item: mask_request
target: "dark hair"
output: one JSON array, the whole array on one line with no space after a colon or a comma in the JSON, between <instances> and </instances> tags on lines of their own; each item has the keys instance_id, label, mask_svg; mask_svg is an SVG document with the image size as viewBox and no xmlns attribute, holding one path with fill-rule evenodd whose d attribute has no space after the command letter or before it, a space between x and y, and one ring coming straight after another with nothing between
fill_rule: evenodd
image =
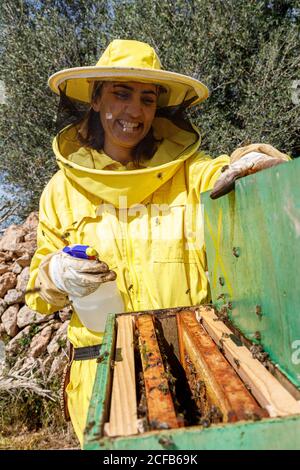
<instances>
[{"instance_id":1,"label":"dark hair","mask_svg":"<svg viewBox=\"0 0 300 470\"><path fill-rule=\"evenodd\" d=\"M91 107L83 118L78 127L78 141L84 146L100 151L104 145L104 132L99 113L95 111ZM133 161L138 165L141 160L149 160L154 156L159 140L155 139L152 126L147 134L135 147L132 152ZM95 82L93 89L91 103L100 95L102 88L102 82Z\"/></svg>"}]
</instances>

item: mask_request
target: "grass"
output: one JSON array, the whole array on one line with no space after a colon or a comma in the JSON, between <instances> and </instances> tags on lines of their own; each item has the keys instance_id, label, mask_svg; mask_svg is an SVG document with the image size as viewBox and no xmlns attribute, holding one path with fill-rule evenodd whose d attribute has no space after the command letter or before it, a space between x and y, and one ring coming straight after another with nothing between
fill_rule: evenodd
<instances>
[{"instance_id":1,"label":"grass","mask_svg":"<svg viewBox=\"0 0 300 470\"><path fill-rule=\"evenodd\" d=\"M0 450L32 450L81 449L70 422L66 422L61 411L59 398L62 378L62 372L49 379L49 374L51 367L51 363L45 365L45 356L35 359L22 354L15 356L6 356L6 360L0 360ZM25 352L28 345L24 344ZM32 328L32 334L36 330Z\"/></svg>"},{"instance_id":2,"label":"grass","mask_svg":"<svg viewBox=\"0 0 300 470\"><path fill-rule=\"evenodd\" d=\"M65 426L53 428L53 427L38 429L40 430L30 431L25 427L23 429L19 427L17 429L13 427L7 428L0 433L0 450L49 450L80 449L79 443L74 433L70 423L66 423Z\"/></svg>"},{"instance_id":3,"label":"grass","mask_svg":"<svg viewBox=\"0 0 300 470\"><path fill-rule=\"evenodd\" d=\"M27 450L72 449L80 449L79 443L73 431L71 423L65 421L60 408L58 396L58 383L51 383L51 397L41 395L39 389L21 388L2 389L0 392L0 450Z\"/></svg>"},{"instance_id":4,"label":"grass","mask_svg":"<svg viewBox=\"0 0 300 470\"><path fill-rule=\"evenodd\" d=\"M0 450L38 450L61 449L80 449L79 443L70 422L65 422L58 403L49 400L43 397L33 395L27 396L24 392L16 397L10 396L0 397L1 402L0 409Z\"/></svg>"}]
</instances>

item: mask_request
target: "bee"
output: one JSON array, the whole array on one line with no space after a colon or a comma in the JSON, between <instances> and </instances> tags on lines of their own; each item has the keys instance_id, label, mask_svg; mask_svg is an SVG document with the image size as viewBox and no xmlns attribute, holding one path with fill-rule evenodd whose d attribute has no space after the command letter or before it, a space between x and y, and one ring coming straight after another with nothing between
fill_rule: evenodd
<instances>
[{"instance_id":1,"label":"bee","mask_svg":"<svg viewBox=\"0 0 300 470\"><path fill-rule=\"evenodd\" d=\"M217 297L217 300L221 300L219 299L225 300L225 295L226 294L222 293Z\"/></svg>"},{"instance_id":2,"label":"bee","mask_svg":"<svg viewBox=\"0 0 300 470\"><path fill-rule=\"evenodd\" d=\"M256 315L260 317L262 316L262 309L260 305L256 305L255 310Z\"/></svg>"},{"instance_id":3,"label":"bee","mask_svg":"<svg viewBox=\"0 0 300 470\"><path fill-rule=\"evenodd\" d=\"M157 420L153 420L151 421L150 422L150 427L153 429L169 429L169 425L165 422L162 422Z\"/></svg>"},{"instance_id":4,"label":"bee","mask_svg":"<svg viewBox=\"0 0 300 470\"><path fill-rule=\"evenodd\" d=\"M256 340L257 339L259 342L261 339L261 333L258 331L256 331L254 336Z\"/></svg>"},{"instance_id":5,"label":"bee","mask_svg":"<svg viewBox=\"0 0 300 470\"><path fill-rule=\"evenodd\" d=\"M89 432L95 425L96 424L94 420L92 421L90 421L86 426L85 432Z\"/></svg>"},{"instance_id":6,"label":"bee","mask_svg":"<svg viewBox=\"0 0 300 470\"><path fill-rule=\"evenodd\" d=\"M222 338L219 340L219 344L217 345L220 352L223 353L224 353L224 342Z\"/></svg>"},{"instance_id":7,"label":"bee","mask_svg":"<svg viewBox=\"0 0 300 470\"><path fill-rule=\"evenodd\" d=\"M169 390L168 386L166 384L162 383L160 383L157 388L165 395L168 394Z\"/></svg>"},{"instance_id":8,"label":"bee","mask_svg":"<svg viewBox=\"0 0 300 470\"><path fill-rule=\"evenodd\" d=\"M228 314L227 307L225 306L223 306L219 312L218 316L220 320L222 320L223 321L228 319Z\"/></svg>"},{"instance_id":9,"label":"bee","mask_svg":"<svg viewBox=\"0 0 300 470\"><path fill-rule=\"evenodd\" d=\"M229 165L224 165L221 169L221 173L222 173L228 170L229 169Z\"/></svg>"},{"instance_id":10,"label":"bee","mask_svg":"<svg viewBox=\"0 0 300 470\"><path fill-rule=\"evenodd\" d=\"M223 332L222 334L222 338L229 338L230 336L230 334L228 333Z\"/></svg>"},{"instance_id":11,"label":"bee","mask_svg":"<svg viewBox=\"0 0 300 470\"><path fill-rule=\"evenodd\" d=\"M70 236L70 232L66 232L62 234L61 239L64 240L68 237Z\"/></svg>"},{"instance_id":12,"label":"bee","mask_svg":"<svg viewBox=\"0 0 300 470\"><path fill-rule=\"evenodd\" d=\"M210 422L209 418L205 417L202 417L201 419L200 417L199 424L200 425L206 428L210 426L211 422Z\"/></svg>"},{"instance_id":13,"label":"bee","mask_svg":"<svg viewBox=\"0 0 300 470\"><path fill-rule=\"evenodd\" d=\"M96 360L97 363L100 363L104 361L107 357L108 355L109 357L109 353L110 352L106 351L104 353L99 356Z\"/></svg>"},{"instance_id":14,"label":"bee","mask_svg":"<svg viewBox=\"0 0 300 470\"><path fill-rule=\"evenodd\" d=\"M138 410L140 414L145 415L147 414L147 407L144 403L140 403L138 407Z\"/></svg>"},{"instance_id":15,"label":"bee","mask_svg":"<svg viewBox=\"0 0 300 470\"><path fill-rule=\"evenodd\" d=\"M261 420L261 418L258 414L251 412L247 412L249 413L246 413L247 418L250 420L257 421Z\"/></svg>"},{"instance_id":16,"label":"bee","mask_svg":"<svg viewBox=\"0 0 300 470\"><path fill-rule=\"evenodd\" d=\"M169 436L161 436L158 440L159 443L163 448L168 449L172 448L174 445L174 443L171 437Z\"/></svg>"},{"instance_id":17,"label":"bee","mask_svg":"<svg viewBox=\"0 0 300 470\"><path fill-rule=\"evenodd\" d=\"M240 251L238 247L233 247L232 252L234 256L238 258L240 255Z\"/></svg>"},{"instance_id":18,"label":"bee","mask_svg":"<svg viewBox=\"0 0 300 470\"><path fill-rule=\"evenodd\" d=\"M240 361L236 358L234 358L234 361L238 369L240 366Z\"/></svg>"}]
</instances>

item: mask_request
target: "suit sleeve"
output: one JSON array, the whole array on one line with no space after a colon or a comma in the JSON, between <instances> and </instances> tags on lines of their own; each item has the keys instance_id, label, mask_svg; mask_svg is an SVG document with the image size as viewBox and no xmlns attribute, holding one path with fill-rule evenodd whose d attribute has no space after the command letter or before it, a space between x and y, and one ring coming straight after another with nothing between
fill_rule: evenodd
<instances>
[{"instance_id":1,"label":"suit sleeve","mask_svg":"<svg viewBox=\"0 0 300 470\"><path fill-rule=\"evenodd\" d=\"M225 154L213 159L207 155L203 152L199 152L190 162L189 174L189 178L190 190L195 192L199 199L200 194L207 191L211 190L221 173L223 167L230 164L230 157Z\"/></svg>"}]
</instances>

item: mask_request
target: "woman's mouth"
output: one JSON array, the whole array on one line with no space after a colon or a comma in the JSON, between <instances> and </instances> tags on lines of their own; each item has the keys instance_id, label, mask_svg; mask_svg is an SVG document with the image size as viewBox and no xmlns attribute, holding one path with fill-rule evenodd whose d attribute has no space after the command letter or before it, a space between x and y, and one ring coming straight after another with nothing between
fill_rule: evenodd
<instances>
[{"instance_id":1,"label":"woman's mouth","mask_svg":"<svg viewBox=\"0 0 300 470\"><path fill-rule=\"evenodd\" d=\"M128 121L122 120L117 120L117 121L123 132L132 133L139 131L141 129L142 125L141 123Z\"/></svg>"}]
</instances>

